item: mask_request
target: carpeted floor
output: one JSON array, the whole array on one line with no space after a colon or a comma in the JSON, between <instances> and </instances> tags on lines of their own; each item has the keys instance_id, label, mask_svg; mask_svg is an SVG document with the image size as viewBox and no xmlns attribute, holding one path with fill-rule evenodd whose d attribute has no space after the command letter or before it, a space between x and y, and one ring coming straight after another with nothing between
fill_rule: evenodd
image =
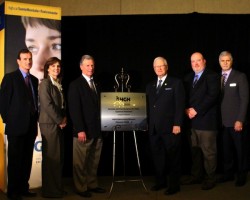
<instances>
[{"instance_id":1,"label":"carpeted floor","mask_svg":"<svg viewBox=\"0 0 250 200\"><path fill-rule=\"evenodd\" d=\"M62 199L69 200L77 200L86 199L101 200L105 199L116 200L161 200L165 199L178 200L250 200L250 175L248 181L246 185L242 187L235 187L234 182L230 182L217 184L215 188L207 191L201 190L201 185L187 185L181 186L181 191L174 195L168 196L164 195L164 190L159 191L155 192L150 191L150 187L154 184L153 181L153 177L144 177L143 180L148 191L143 187L142 181L130 181L138 177L132 177L131 179L127 177L115 177L115 181L123 181L121 182L114 182L112 191L110 192L112 181L112 177L99 177L99 186L107 189L107 193L103 194L95 194L90 198L84 198L76 194L74 190L73 182L71 178L65 178L65 190L68 194ZM46 199L41 197L40 188L34 189L38 194L37 197L31 198L22 198L25 200L44 200ZM4 193L0 192L0 200L8 200ZM58 200L54 198L50 200Z\"/></svg>"}]
</instances>

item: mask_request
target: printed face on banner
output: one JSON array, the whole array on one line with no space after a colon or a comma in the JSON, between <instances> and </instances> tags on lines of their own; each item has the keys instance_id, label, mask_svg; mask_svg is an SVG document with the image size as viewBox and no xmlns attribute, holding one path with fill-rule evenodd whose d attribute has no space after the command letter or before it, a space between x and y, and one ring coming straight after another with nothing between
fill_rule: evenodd
<instances>
[{"instance_id":1,"label":"printed face on banner","mask_svg":"<svg viewBox=\"0 0 250 200\"><path fill-rule=\"evenodd\" d=\"M6 40L6 64L5 69L7 74L8 73L17 69L16 61L16 57L20 49L26 48L30 50L32 54L33 62L32 67L29 72L40 80L42 80L44 76L44 65L47 60L51 57L56 57L61 59L61 21L59 20L38 18L34 17L18 16L7 15L6 18L6 34L7 35Z\"/></svg>"},{"instance_id":2,"label":"printed face on banner","mask_svg":"<svg viewBox=\"0 0 250 200\"><path fill-rule=\"evenodd\" d=\"M60 59L61 59L61 34L60 32L56 30L50 29L48 27L41 25L39 25L34 27L28 26L26 29L26 33L25 42L28 49L32 52L33 56L33 65L30 71L30 73L37 77L39 80L43 79L44 71L44 65L47 59L51 57L56 57Z\"/></svg>"}]
</instances>

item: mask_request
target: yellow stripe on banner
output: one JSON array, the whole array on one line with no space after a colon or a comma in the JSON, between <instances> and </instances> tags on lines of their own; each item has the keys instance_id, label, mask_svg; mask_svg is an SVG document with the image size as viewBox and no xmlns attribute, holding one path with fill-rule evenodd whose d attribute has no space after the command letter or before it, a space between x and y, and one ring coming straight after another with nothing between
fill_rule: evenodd
<instances>
[{"instance_id":1,"label":"yellow stripe on banner","mask_svg":"<svg viewBox=\"0 0 250 200\"><path fill-rule=\"evenodd\" d=\"M4 125L2 121L2 119L0 119L0 188L3 192L4 191L6 187L5 184L6 177L5 176L5 157L4 134ZM5 31L3 28L0 32L0 81L2 81L4 74L4 53L5 35Z\"/></svg>"},{"instance_id":2,"label":"yellow stripe on banner","mask_svg":"<svg viewBox=\"0 0 250 200\"><path fill-rule=\"evenodd\" d=\"M50 19L61 20L61 8L59 7L53 7L40 5L32 4L21 3L17 2L13 2L5 1L5 14L8 15L26 16L30 17L45 18Z\"/></svg>"}]
</instances>

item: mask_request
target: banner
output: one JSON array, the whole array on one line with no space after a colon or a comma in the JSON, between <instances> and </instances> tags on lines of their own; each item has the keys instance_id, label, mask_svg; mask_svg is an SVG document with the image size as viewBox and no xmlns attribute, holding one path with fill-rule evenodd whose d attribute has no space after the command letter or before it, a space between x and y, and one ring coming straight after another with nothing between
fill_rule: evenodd
<instances>
[{"instance_id":1,"label":"banner","mask_svg":"<svg viewBox=\"0 0 250 200\"><path fill-rule=\"evenodd\" d=\"M14 71L18 67L16 59L19 51L24 48L28 48L32 52L33 64L30 73L35 76L41 81L43 78L43 71L44 65L47 59L54 56L61 59L61 8L39 5L6 1L0 5L0 82L5 74ZM32 171L30 181L29 183L31 188L40 187L41 183L42 141L40 130L38 131L38 135L36 139L34 147ZM7 140L4 136L4 125L0 119L0 188L2 191L6 191L7 175L6 171L7 161Z\"/></svg>"}]
</instances>

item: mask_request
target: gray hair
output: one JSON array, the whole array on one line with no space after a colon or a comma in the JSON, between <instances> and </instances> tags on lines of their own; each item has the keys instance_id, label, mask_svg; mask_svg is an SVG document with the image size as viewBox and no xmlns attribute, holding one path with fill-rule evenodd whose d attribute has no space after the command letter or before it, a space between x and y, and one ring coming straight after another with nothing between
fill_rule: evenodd
<instances>
[{"instance_id":1,"label":"gray hair","mask_svg":"<svg viewBox=\"0 0 250 200\"><path fill-rule=\"evenodd\" d=\"M153 62L153 64L154 64L156 60L162 60L163 61L165 66L168 66L167 61L164 57L159 57L161 56L157 57L156 57Z\"/></svg>"},{"instance_id":2,"label":"gray hair","mask_svg":"<svg viewBox=\"0 0 250 200\"><path fill-rule=\"evenodd\" d=\"M232 54L228 51L222 51L219 56L219 61L221 57L224 56L229 56L231 59L232 62L233 60Z\"/></svg>"},{"instance_id":3,"label":"gray hair","mask_svg":"<svg viewBox=\"0 0 250 200\"><path fill-rule=\"evenodd\" d=\"M81 57L80 64L81 65L85 59L88 60L93 60L94 62L94 58L92 56L88 55L84 55Z\"/></svg>"}]
</instances>

